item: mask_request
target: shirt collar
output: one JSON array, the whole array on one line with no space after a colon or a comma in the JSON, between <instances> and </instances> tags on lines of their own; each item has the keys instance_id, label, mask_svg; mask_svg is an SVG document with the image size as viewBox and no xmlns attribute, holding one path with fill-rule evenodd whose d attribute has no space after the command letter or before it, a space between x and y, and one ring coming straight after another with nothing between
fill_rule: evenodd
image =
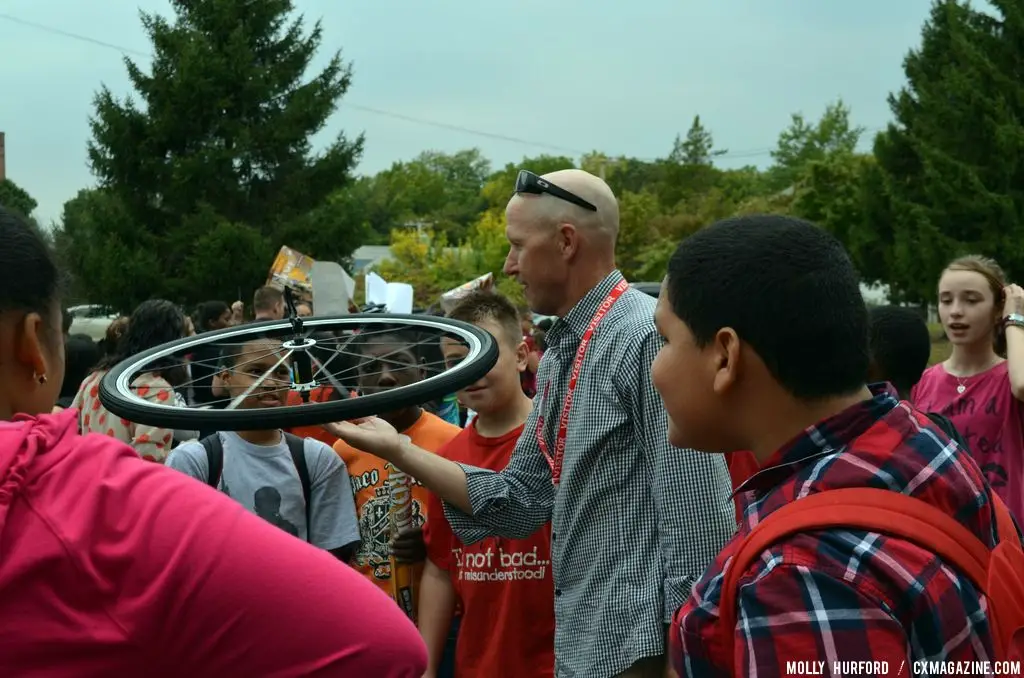
<instances>
[{"instance_id":1,"label":"shirt collar","mask_svg":"<svg viewBox=\"0 0 1024 678\"><path fill-rule=\"evenodd\" d=\"M566 331L570 331L578 337L582 337L600 306L612 290L624 278L620 271L614 270L594 287L589 290L564 316L555 321L546 336L546 341L550 343L557 343Z\"/></svg>"},{"instance_id":2,"label":"shirt collar","mask_svg":"<svg viewBox=\"0 0 1024 678\"><path fill-rule=\"evenodd\" d=\"M898 404L898 397L895 390L888 382L869 385L873 398L858 403L807 429L773 454L760 470L740 485L733 494L752 491L762 493L777 486L810 461L840 451Z\"/></svg>"}]
</instances>

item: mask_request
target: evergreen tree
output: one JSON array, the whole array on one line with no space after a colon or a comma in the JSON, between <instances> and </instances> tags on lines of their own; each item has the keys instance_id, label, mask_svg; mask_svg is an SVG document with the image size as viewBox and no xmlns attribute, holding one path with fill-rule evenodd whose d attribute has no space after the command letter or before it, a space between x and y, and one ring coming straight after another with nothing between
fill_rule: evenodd
<instances>
[{"instance_id":1,"label":"evergreen tree","mask_svg":"<svg viewBox=\"0 0 1024 678\"><path fill-rule=\"evenodd\" d=\"M144 13L141 20L153 44L154 56L149 73L130 60L124 60L136 95L120 101L104 86L96 97L88 158L103 195L79 196L70 208L62 237L80 247L72 265L97 301L126 307L154 295L191 302L212 298L229 299L262 283L276 251L283 243L301 249L313 242L330 251L305 252L315 258L342 259L362 243L363 224L323 212L345 202L328 198L347 185L362 148L362 136L350 141L341 133L321 152L313 152L310 138L321 130L350 85L351 71L336 52L323 70L309 78L304 76L323 38L319 21L306 33L289 0L172 0L173 19ZM308 225L318 229L305 243L280 240L309 230ZM124 276L109 276L103 270L123 266ZM102 205L103 222L87 211Z\"/></svg>"},{"instance_id":2,"label":"evergreen tree","mask_svg":"<svg viewBox=\"0 0 1024 678\"><path fill-rule=\"evenodd\" d=\"M669 159L672 163L694 166L712 166L714 158L723 155L727 151L714 149L713 137L710 131L704 127L698 114L694 119L684 140L677 135Z\"/></svg>"},{"instance_id":3,"label":"evergreen tree","mask_svg":"<svg viewBox=\"0 0 1024 678\"><path fill-rule=\"evenodd\" d=\"M1024 53L1019 46L1024 35L1024 6L1019 0L991 2L997 17L974 10L968 3L951 0L937 0L923 29L921 46L908 55L904 64L908 84L889 99L896 121L874 141L882 189L871 194L870 210L876 229L892 237L894 282L912 299L933 299L938 275L951 258L969 251L994 256L1018 281L1024 273L1024 222L1024 87L1018 75L1024 70Z\"/></svg>"}]
</instances>

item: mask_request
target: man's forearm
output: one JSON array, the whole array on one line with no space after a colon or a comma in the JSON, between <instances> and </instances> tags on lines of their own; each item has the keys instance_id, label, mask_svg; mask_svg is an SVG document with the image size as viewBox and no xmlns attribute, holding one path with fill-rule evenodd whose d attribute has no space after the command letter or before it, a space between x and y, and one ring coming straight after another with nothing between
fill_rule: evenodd
<instances>
[{"instance_id":1,"label":"man's forearm","mask_svg":"<svg viewBox=\"0 0 1024 678\"><path fill-rule=\"evenodd\" d=\"M406 440L401 444L401 449L394 462L400 470L410 475L446 502L468 515L472 515L472 509L468 492L466 475L461 466L438 455L426 451Z\"/></svg>"}]
</instances>

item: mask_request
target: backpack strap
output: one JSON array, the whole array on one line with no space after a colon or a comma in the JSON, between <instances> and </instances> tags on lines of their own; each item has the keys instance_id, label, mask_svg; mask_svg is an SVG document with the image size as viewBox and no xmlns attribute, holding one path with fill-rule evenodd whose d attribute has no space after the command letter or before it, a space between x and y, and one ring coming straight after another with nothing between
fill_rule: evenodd
<instances>
[{"instance_id":1,"label":"backpack strap","mask_svg":"<svg viewBox=\"0 0 1024 678\"><path fill-rule=\"evenodd\" d=\"M969 448L967 443L950 419L939 413L933 412L925 413L927 417L958 445L963 450L969 452Z\"/></svg>"},{"instance_id":2,"label":"backpack strap","mask_svg":"<svg viewBox=\"0 0 1024 678\"><path fill-rule=\"evenodd\" d=\"M892 491L866 487L829 490L816 493L790 503L769 515L742 540L728 563L723 578L719 609L721 641L728 657L733 657L737 612L737 600L740 578L763 553L779 541L794 534L831 529L866 530L909 541L933 552L973 582L978 589L984 592L987 584L990 549L968 529L946 513L922 500ZM993 501L1000 540L1016 540L1017 534L1006 507L993 495L989 495ZM999 646L1002 639L994 632L994 639ZM1004 526L1008 519L1010 531Z\"/></svg>"},{"instance_id":3,"label":"backpack strap","mask_svg":"<svg viewBox=\"0 0 1024 678\"><path fill-rule=\"evenodd\" d=\"M203 438L200 441L206 452L208 468L208 473L207 484L216 489L218 488L223 469L223 462L224 454L223 443L218 432L213 434Z\"/></svg>"},{"instance_id":4,"label":"backpack strap","mask_svg":"<svg viewBox=\"0 0 1024 678\"><path fill-rule=\"evenodd\" d=\"M283 434L301 483L305 507L305 511L307 535L307 541L310 541L312 528L311 511L311 482L305 452L305 439L285 432Z\"/></svg>"}]
</instances>

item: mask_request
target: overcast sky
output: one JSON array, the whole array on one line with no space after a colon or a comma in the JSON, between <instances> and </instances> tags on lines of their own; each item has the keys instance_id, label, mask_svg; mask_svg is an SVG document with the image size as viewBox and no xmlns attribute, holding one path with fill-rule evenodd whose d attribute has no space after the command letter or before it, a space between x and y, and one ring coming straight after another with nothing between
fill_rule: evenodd
<instances>
[{"instance_id":1,"label":"overcast sky","mask_svg":"<svg viewBox=\"0 0 1024 678\"><path fill-rule=\"evenodd\" d=\"M497 165L545 152L575 155L591 150L648 158L666 155L676 134L685 131L696 113L712 129L718 146L731 151L719 161L726 166L768 163L768 153L793 111L817 118L827 103L841 96L852 108L855 121L874 131L891 119L885 96L903 83L902 58L917 42L930 0L515 0L296 0L296 5L309 19L322 18L326 49L339 49L354 65L354 84L326 131L366 132L366 145L359 172L372 173L431 148L450 152L476 146ZM100 82L121 96L130 90L118 47L142 62L151 48L138 20L138 9L169 14L168 0L0 0L0 130L7 133L7 174L40 202L36 215L45 223L59 216L63 202L94 182L86 165L87 120ZM42 24L47 30L16 21Z\"/></svg>"}]
</instances>

